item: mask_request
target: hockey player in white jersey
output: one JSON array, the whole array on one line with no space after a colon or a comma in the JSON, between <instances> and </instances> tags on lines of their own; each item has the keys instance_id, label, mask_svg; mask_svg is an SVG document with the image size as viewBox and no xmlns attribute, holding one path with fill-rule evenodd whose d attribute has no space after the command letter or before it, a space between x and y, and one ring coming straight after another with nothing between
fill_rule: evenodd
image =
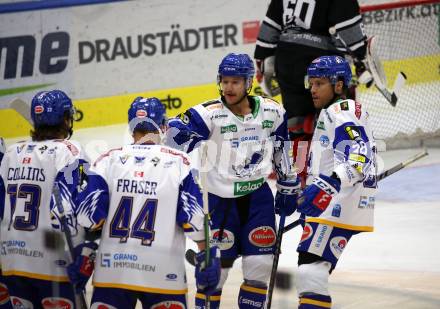
<instances>
[{"instance_id":1,"label":"hockey player in white jersey","mask_svg":"<svg viewBox=\"0 0 440 309\"><path fill-rule=\"evenodd\" d=\"M60 188L62 201L75 244L83 243L83 233L76 223L74 199L75 201L80 183L80 170L83 163L81 146L77 143L68 139L72 133L74 108L71 99L63 92L59 90L39 92L31 101L31 115L34 127L31 133L32 140L17 143L8 147L0 167L2 184L0 196L3 219L1 225L1 258L2 268L11 297L13 308L51 308L55 307L74 308L74 293L66 272L66 265L70 258L64 247L49 250L46 246L46 236L48 232L57 233L59 237L64 237L60 230L59 214L52 193L55 182Z\"/></svg>"},{"instance_id":2,"label":"hockey player in white jersey","mask_svg":"<svg viewBox=\"0 0 440 309\"><path fill-rule=\"evenodd\" d=\"M275 200L275 212L291 215L296 210L296 191L299 187L296 175L292 169L292 164L283 148L290 149L284 142L288 140L284 107L271 99L258 96L250 96L254 71L253 62L247 54L231 54L223 58L218 69L218 86L221 97L192 107L177 118L170 120L170 142L175 141L178 147L183 145L190 152L201 140L208 140L208 167L207 186L209 193L209 208L213 224L213 242L221 246L222 275L218 290L211 298L211 309L218 308L223 287L229 270L237 258L241 255L244 280L238 296L238 307L243 308L264 308L267 286L271 271L276 236L275 225L274 199L271 189L266 181L273 170L273 162L278 178L278 192ZM199 290L196 296L196 308L204 308L204 295Z\"/></svg>"},{"instance_id":3,"label":"hockey player in white jersey","mask_svg":"<svg viewBox=\"0 0 440 309\"><path fill-rule=\"evenodd\" d=\"M88 185L81 195L82 202L79 207L79 213L88 214L88 221L80 221L83 225L92 229L100 228L104 220L93 280L94 289L91 308L135 308L138 299L144 308L159 309L185 309L187 289L184 260L185 250L185 235L197 243L199 248L203 251L205 238L203 222L202 197L199 186L195 182L190 158L183 152L161 145L161 137L166 128L165 108L157 98L147 98L137 97L128 110L129 126L134 138L134 144L111 150L96 161L88 174ZM196 282L198 286L208 292L216 286L220 277L219 249L213 246L210 250L211 264L202 270L199 262L196 269ZM81 258L73 265L69 266L69 273L74 281L82 277L75 274L75 269L81 262ZM204 251L199 253L198 260L203 260Z\"/></svg>"},{"instance_id":4,"label":"hockey player in white jersey","mask_svg":"<svg viewBox=\"0 0 440 309\"><path fill-rule=\"evenodd\" d=\"M350 67L346 60L338 56L323 56L314 60L308 68L308 88L310 89L315 107L320 111L313 137L309 160L309 177L310 183L298 200L298 211L307 216L302 237L297 250L299 253L297 279L296 285L299 298L299 309L331 308L331 299L328 289L328 278L351 237L360 232L373 232L373 217L376 186L377 188L375 156L376 149L367 111L360 103L344 98L352 77Z\"/></svg>"}]
</instances>

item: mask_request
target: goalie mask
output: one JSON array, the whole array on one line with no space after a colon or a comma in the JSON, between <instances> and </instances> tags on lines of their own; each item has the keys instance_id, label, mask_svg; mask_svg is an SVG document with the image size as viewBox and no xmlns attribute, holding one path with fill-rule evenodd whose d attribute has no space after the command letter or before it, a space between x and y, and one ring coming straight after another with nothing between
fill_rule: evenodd
<instances>
[{"instance_id":1,"label":"goalie mask","mask_svg":"<svg viewBox=\"0 0 440 309\"><path fill-rule=\"evenodd\" d=\"M164 106L160 100L154 97L150 98L137 97L133 102L130 107L128 111L128 118L130 131L132 132L136 129L150 131L160 131L161 126L167 124L166 111Z\"/></svg>"},{"instance_id":2,"label":"goalie mask","mask_svg":"<svg viewBox=\"0 0 440 309\"><path fill-rule=\"evenodd\" d=\"M339 56L322 56L312 61L310 65L307 70L307 75L305 80L306 84L306 88L308 89L308 79L314 77L324 77L329 78L330 82L334 85L338 80L342 79L345 87L348 87L352 78L351 68L347 61L343 58Z\"/></svg>"},{"instance_id":3,"label":"goalie mask","mask_svg":"<svg viewBox=\"0 0 440 309\"><path fill-rule=\"evenodd\" d=\"M246 54L239 54L231 53L224 57L219 66L218 71L217 79L217 83L221 93L221 89L220 85L222 76L244 77L246 82L246 89L249 94L252 87L252 83L255 71L253 62L250 57Z\"/></svg>"}]
</instances>

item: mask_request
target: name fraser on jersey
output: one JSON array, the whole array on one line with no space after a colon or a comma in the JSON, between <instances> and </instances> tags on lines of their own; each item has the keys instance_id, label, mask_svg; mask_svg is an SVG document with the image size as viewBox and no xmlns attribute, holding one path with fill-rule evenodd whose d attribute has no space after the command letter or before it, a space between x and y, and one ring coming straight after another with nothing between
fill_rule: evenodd
<instances>
[{"instance_id":1,"label":"name fraser on jersey","mask_svg":"<svg viewBox=\"0 0 440 309\"><path fill-rule=\"evenodd\" d=\"M157 182L152 182L144 180L136 181L138 180L124 179L118 179L117 182L117 186L116 190L119 192L126 193L135 193L139 194L156 195Z\"/></svg>"}]
</instances>

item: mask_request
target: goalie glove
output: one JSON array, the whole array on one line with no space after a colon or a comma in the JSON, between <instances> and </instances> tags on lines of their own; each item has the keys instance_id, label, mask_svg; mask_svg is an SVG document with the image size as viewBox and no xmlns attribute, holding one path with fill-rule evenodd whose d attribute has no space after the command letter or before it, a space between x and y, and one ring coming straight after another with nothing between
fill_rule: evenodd
<instances>
[{"instance_id":1,"label":"goalie glove","mask_svg":"<svg viewBox=\"0 0 440 309\"><path fill-rule=\"evenodd\" d=\"M312 184L308 186L298 200L298 211L308 216L317 217L321 215L326 209L335 195L339 193L340 189L340 180L320 174L319 176L314 179Z\"/></svg>"},{"instance_id":2,"label":"goalie glove","mask_svg":"<svg viewBox=\"0 0 440 309\"><path fill-rule=\"evenodd\" d=\"M279 85L276 78L275 69L275 56L270 56L262 60L256 58L256 63L257 69L256 78L262 89L264 93L272 97L279 95L281 93Z\"/></svg>"},{"instance_id":3,"label":"goalie glove","mask_svg":"<svg viewBox=\"0 0 440 309\"><path fill-rule=\"evenodd\" d=\"M354 59L355 72L357 77L360 84L365 84L367 88L371 87L373 85L374 81L373 77L369 71L366 64L366 60L360 60Z\"/></svg>"}]
</instances>

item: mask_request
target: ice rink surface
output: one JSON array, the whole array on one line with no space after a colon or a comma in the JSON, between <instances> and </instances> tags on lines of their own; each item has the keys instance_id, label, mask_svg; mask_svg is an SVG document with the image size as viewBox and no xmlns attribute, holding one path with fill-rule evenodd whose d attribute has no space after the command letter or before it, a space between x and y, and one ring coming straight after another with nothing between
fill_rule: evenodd
<instances>
[{"instance_id":1,"label":"ice rink surface","mask_svg":"<svg viewBox=\"0 0 440 309\"><path fill-rule=\"evenodd\" d=\"M440 149L427 149L430 155L380 182L375 207L375 231L371 233L363 233L352 238L342 256L336 269L330 277L330 289L333 300L333 309L431 309L440 309ZM80 141L92 161L107 150L132 141L125 125L110 126L76 131L72 139ZM290 275L292 286L288 291L275 288L272 309L289 309L297 307L297 299L294 287L294 274L297 260L296 247L300 238L301 228L298 227L284 235L279 265L279 270ZM240 260L238 260L230 274L223 292L221 309L237 308L237 291L242 281ZM379 154L379 166L388 168L416 154L420 149L384 151ZM189 287L189 308L194 308L193 300L194 290L193 267L187 264ZM298 215L294 214L288 219L287 224L295 220ZM6 141L8 145L17 139ZM188 247L194 248L193 244L188 243ZM90 287L87 295L91 294Z\"/></svg>"}]
</instances>

